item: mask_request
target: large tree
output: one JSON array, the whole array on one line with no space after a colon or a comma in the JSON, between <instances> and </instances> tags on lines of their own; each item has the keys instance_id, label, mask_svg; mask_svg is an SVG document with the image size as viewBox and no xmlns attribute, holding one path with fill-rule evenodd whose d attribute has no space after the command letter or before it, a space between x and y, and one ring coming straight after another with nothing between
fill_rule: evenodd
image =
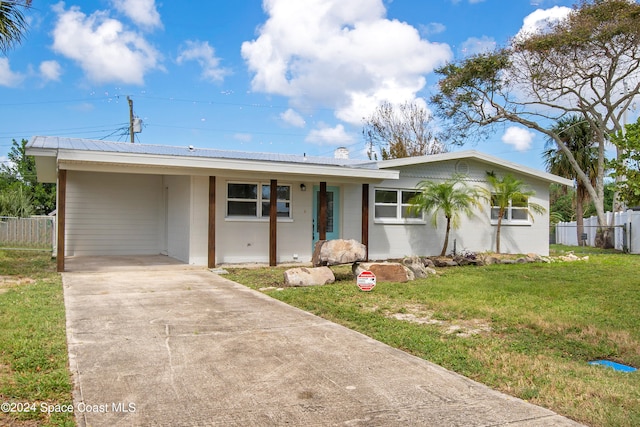
<instances>
[{"instance_id":1,"label":"large tree","mask_svg":"<svg viewBox=\"0 0 640 427\"><path fill-rule=\"evenodd\" d=\"M494 130L492 125L510 122L538 131L554 141L570 163L595 205L599 224L606 227L604 206L605 148L610 134L621 130L624 114L640 91L640 5L631 0L591 0L580 2L566 18L551 25L546 31L520 35L514 38L507 47L449 64L437 70L442 77L439 83L440 93L432 98L439 114L448 122L446 130L455 142L461 143ZM598 151L597 173L594 186L587 170L583 170L560 134L550 124L573 114L583 116L591 128Z\"/></svg>"},{"instance_id":2,"label":"large tree","mask_svg":"<svg viewBox=\"0 0 640 427\"><path fill-rule=\"evenodd\" d=\"M370 151L375 146L380 149L383 160L441 153L447 151L447 147L436 139L433 129L431 115L425 107L414 101L398 105L387 102L382 103L369 118L366 118L363 130L363 135Z\"/></svg>"},{"instance_id":3,"label":"large tree","mask_svg":"<svg viewBox=\"0 0 640 427\"><path fill-rule=\"evenodd\" d=\"M26 145L28 141L23 139L20 143L14 139L10 150L7 156L9 161L0 166L0 190L7 195L9 202L5 202L5 206L21 206L19 210L20 214L14 214L10 216L27 216L33 213L39 215L47 215L56 208L56 189L55 184L47 183L39 183L36 176L35 157L26 155ZM24 208L27 203L33 205L31 210Z\"/></svg>"},{"instance_id":4,"label":"large tree","mask_svg":"<svg viewBox=\"0 0 640 427\"><path fill-rule=\"evenodd\" d=\"M578 115L574 115L562 119L553 126L553 132L558 134L564 144L568 147L579 166L591 180L592 185L595 185L597 174L598 150L593 141L593 133L587 121ZM581 236L584 231L584 206L589 200L588 192L583 182L577 178L576 171L572 166L563 150L559 149L554 139L549 138L543 156L547 169L551 173L570 179L576 180L577 184L575 195L575 216L577 224L576 230L578 242L582 242Z\"/></svg>"},{"instance_id":5,"label":"large tree","mask_svg":"<svg viewBox=\"0 0 640 427\"><path fill-rule=\"evenodd\" d=\"M460 218L462 214L469 216L473 215L473 207L481 208L480 201L481 197L478 190L467 185L465 181L465 177L460 175L456 175L451 178L442 182L438 182L427 180L420 181L417 187L421 192L411 200L413 210L420 212L424 212L432 215L432 225L437 228L437 219L440 214L444 215L446 223L444 243L441 251L440 256L445 256L448 245L450 230L459 226Z\"/></svg>"},{"instance_id":6,"label":"large tree","mask_svg":"<svg viewBox=\"0 0 640 427\"><path fill-rule=\"evenodd\" d=\"M621 152L621 156L611 163L617 176L625 178L616 183L617 189L620 193L620 198L630 207L640 206L640 118L636 123L626 125L625 131L612 136L612 141Z\"/></svg>"},{"instance_id":7,"label":"large tree","mask_svg":"<svg viewBox=\"0 0 640 427\"><path fill-rule=\"evenodd\" d=\"M0 52L5 53L14 46L22 41L23 36L27 28L27 23L24 15L23 10L30 7L32 2L31 0L0 0Z\"/></svg>"}]
</instances>

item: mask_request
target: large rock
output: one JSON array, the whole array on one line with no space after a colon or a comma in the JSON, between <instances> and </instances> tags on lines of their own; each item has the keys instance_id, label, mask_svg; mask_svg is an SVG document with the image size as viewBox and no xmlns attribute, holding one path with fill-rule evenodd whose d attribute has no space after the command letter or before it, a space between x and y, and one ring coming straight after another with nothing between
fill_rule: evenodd
<instances>
[{"instance_id":1,"label":"large rock","mask_svg":"<svg viewBox=\"0 0 640 427\"><path fill-rule=\"evenodd\" d=\"M423 262L422 259L416 256L406 257L402 260L402 264L409 269L414 273L415 278L424 278L428 277L430 273L429 270L433 270L426 267Z\"/></svg>"},{"instance_id":2,"label":"large rock","mask_svg":"<svg viewBox=\"0 0 640 427\"><path fill-rule=\"evenodd\" d=\"M335 282L335 277L331 269L327 267L323 267L309 268L301 267L299 268L295 268L289 269L284 272L284 281L287 286L317 286Z\"/></svg>"},{"instance_id":3,"label":"large rock","mask_svg":"<svg viewBox=\"0 0 640 427\"><path fill-rule=\"evenodd\" d=\"M407 282L415 279L415 275L410 269L399 263L392 263L385 262L381 263L358 263L354 264L353 269L354 275L358 275L364 271L371 271L376 277L376 282Z\"/></svg>"},{"instance_id":4,"label":"large rock","mask_svg":"<svg viewBox=\"0 0 640 427\"><path fill-rule=\"evenodd\" d=\"M336 240L318 241L316 244L312 260L314 266L328 265L351 264L358 261L362 261L366 260L366 246L355 240L334 239Z\"/></svg>"}]
</instances>

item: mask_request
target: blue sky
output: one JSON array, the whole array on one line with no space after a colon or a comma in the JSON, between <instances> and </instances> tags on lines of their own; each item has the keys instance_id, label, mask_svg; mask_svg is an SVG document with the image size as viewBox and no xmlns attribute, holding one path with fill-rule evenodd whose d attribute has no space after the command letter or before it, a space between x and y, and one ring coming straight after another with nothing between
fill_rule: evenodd
<instances>
[{"instance_id":1,"label":"blue sky","mask_svg":"<svg viewBox=\"0 0 640 427\"><path fill-rule=\"evenodd\" d=\"M430 99L438 83L433 70L448 61L506 43L511 36L544 20L563 16L574 1L554 0L250 0L221 1L93 0L58 2L33 0L33 8L27 12L30 28L23 43L0 58L0 159L5 161L12 139L30 139L34 134L128 141L128 96L133 100L135 115L141 118L144 125L135 142L146 143L331 156L337 146L348 146L352 158L365 158L361 123L382 101L399 102ZM540 169L544 137L517 126L505 125L491 139L464 146Z\"/></svg>"}]
</instances>

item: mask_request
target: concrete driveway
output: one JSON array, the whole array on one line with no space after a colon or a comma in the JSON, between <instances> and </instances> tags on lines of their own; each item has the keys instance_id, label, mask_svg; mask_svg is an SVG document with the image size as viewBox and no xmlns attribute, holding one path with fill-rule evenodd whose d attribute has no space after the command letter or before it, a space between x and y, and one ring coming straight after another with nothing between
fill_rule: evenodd
<instances>
[{"instance_id":1,"label":"concrete driveway","mask_svg":"<svg viewBox=\"0 0 640 427\"><path fill-rule=\"evenodd\" d=\"M158 258L149 258L114 267L94 259L68 260L69 272L63 274L70 360L75 383L74 408L80 426L204 426L211 425L264 426L275 425L308 426L342 425L349 426L573 426L577 424L550 411L497 392L426 361L390 347L358 333L287 305L203 269L194 269Z\"/></svg>"}]
</instances>

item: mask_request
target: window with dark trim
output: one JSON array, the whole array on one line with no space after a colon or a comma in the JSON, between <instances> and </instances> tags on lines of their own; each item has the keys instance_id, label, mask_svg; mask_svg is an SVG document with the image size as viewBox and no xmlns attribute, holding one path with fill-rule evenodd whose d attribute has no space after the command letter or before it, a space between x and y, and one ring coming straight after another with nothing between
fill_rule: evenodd
<instances>
[{"instance_id":1,"label":"window with dark trim","mask_svg":"<svg viewBox=\"0 0 640 427\"><path fill-rule=\"evenodd\" d=\"M271 189L270 184L250 183L233 183L231 182L227 184L227 217L250 218L268 218L270 213L270 197ZM277 216L280 218L291 218L291 185L277 185Z\"/></svg>"}]
</instances>

